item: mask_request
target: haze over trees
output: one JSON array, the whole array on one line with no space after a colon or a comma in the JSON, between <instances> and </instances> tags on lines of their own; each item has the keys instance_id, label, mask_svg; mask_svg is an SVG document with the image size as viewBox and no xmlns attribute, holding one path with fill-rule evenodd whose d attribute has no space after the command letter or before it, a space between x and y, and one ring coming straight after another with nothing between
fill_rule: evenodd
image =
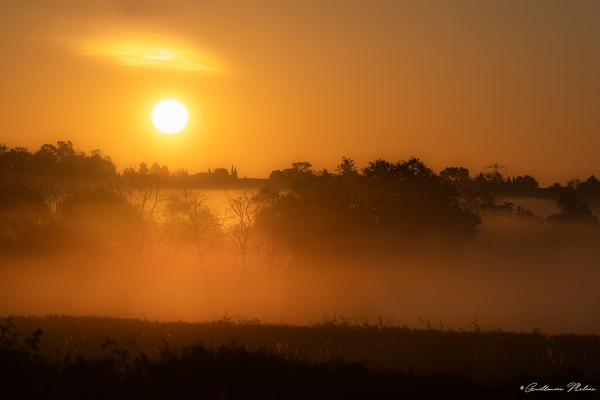
<instances>
[{"instance_id":1,"label":"haze over trees","mask_svg":"<svg viewBox=\"0 0 600 400\"><path fill-rule=\"evenodd\" d=\"M590 205L597 201L597 181L594 176L580 183L540 188L534 177L528 175L508 178L497 172L472 176L465 167L449 167L437 173L416 157L395 162L377 158L359 170L352 158L344 157L333 171L314 169L309 161L294 162L287 168L273 171L268 179L241 179L236 168L208 168L206 173L190 174L185 170L144 163L118 171L111 159L97 150L88 155L74 149L70 142L59 142L57 146L45 145L38 152L0 147L0 253L9 260L39 257L78 271L102 271L107 280L121 281L124 274L164 273L159 281L167 282L183 270L195 277L187 279L192 294L201 296L205 314L216 318L231 301L239 308L260 303L263 309L290 306L300 317L322 312L324 302L344 298L362 286L355 279L380 279L378 286L394 281L379 275L389 270L404 273L408 265L424 265L418 269L441 268L451 272L468 255L481 254L480 266L519 255L539 257L571 241L597 241L599 223ZM532 200L554 202L554 210L543 216L519 202ZM305 295L312 288L321 288L321 294ZM213 200L214 195L223 198L218 207ZM341 300L330 307L346 307ZM370 287L363 296L372 298Z\"/></svg>"},{"instance_id":2,"label":"haze over trees","mask_svg":"<svg viewBox=\"0 0 600 400\"><path fill-rule=\"evenodd\" d=\"M24 148L0 146L0 202L4 248L12 248L6 243L55 237L57 228L64 235L77 236L74 232L84 232L86 225L98 224L103 228L77 238L79 242L85 237L95 243L142 260L152 252L165 252L170 255L184 248L193 250L197 265L206 267L208 252L213 252L226 236L237 253L242 270L248 270L250 263L265 262L273 267L274 259L288 259L291 253L296 258L355 254L406 249L421 244L459 250L474 241L483 218L495 213L540 221L544 220L532 211L507 201L504 196L542 193L535 178L529 175L506 178L497 171L471 177L468 168L448 167L437 174L418 158L395 162L377 158L359 171L351 158L344 157L334 172L314 170L309 162L295 162L288 168L272 172L268 181L256 180L253 188L246 186L241 197L228 194L229 207L222 214L210 208L200 187L225 187L241 183L236 168L209 168L209 172L191 175L181 168L172 173L166 165L140 163L138 167L130 166L119 172L110 158L96 149L88 155L73 148L72 141L59 141L56 146L47 143L33 153ZM598 222L589 205L579 198L600 194L600 184L593 174L585 181L571 180L565 187L554 185L549 190L560 190L557 202L558 211L546 220L554 226L570 222L597 227ZM183 189L183 194L164 191L177 186ZM285 256L273 254L276 248L289 253ZM53 182L68 182L59 186Z\"/></svg>"}]
</instances>

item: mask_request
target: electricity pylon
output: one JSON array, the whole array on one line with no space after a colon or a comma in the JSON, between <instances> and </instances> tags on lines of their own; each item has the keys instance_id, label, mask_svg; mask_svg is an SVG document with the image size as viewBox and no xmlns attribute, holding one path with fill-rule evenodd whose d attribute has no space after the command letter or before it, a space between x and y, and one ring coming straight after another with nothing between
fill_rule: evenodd
<instances>
[{"instance_id":1,"label":"electricity pylon","mask_svg":"<svg viewBox=\"0 0 600 400\"><path fill-rule=\"evenodd\" d=\"M498 183L492 180L492 194L494 203L497 207L500 203L500 202L506 200L501 196L499 194L499 190ZM484 174L487 178L488 170L493 170L495 175L495 173L502 174L498 170L504 169L505 173L505 178L508 178L507 167L495 163L484 168Z\"/></svg>"}]
</instances>

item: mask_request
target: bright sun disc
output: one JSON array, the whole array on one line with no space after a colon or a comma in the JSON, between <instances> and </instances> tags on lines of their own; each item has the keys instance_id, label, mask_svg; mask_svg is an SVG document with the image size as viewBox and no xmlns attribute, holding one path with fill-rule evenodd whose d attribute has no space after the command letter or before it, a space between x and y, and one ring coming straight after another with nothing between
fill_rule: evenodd
<instances>
[{"instance_id":1,"label":"bright sun disc","mask_svg":"<svg viewBox=\"0 0 600 400\"><path fill-rule=\"evenodd\" d=\"M175 100L163 100L154 107L152 114L152 121L157 129L164 133L171 134L179 132L187 125L188 119L188 113L183 104Z\"/></svg>"}]
</instances>

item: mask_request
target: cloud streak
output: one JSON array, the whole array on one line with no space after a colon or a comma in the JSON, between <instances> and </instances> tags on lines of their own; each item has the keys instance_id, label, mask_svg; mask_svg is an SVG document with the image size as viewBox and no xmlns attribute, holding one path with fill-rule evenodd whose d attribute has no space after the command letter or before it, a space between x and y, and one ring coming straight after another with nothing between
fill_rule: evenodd
<instances>
[{"instance_id":1,"label":"cloud streak","mask_svg":"<svg viewBox=\"0 0 600 400\"><path fill-rule=\"evenodd\" d=\"M196 50L188 46L147 43L135 41L119 40L91 40L83 43L79 54L91 56L100 56L113 58L122 64L130 67L155 68L185 71L214 72L223 72L221 64L211 57Z\"/></svg>"},{"instance_id":2,"label":"cloud streak","mask_svg":"<svg viewBox=\"0 0 600 400\"><path fill-rule=\"evenodd\" d=\"M108 58L124 66L140 68L151 68L182 71L220 73L225 73L223 64L205 51L200 50L197 46L191 45L187 42L170 37L147 32L116 31L112 30L87 28L82 32L70 32L47 40L63 46L73 52L82 56Z\"/></svg>"}]
</instances>

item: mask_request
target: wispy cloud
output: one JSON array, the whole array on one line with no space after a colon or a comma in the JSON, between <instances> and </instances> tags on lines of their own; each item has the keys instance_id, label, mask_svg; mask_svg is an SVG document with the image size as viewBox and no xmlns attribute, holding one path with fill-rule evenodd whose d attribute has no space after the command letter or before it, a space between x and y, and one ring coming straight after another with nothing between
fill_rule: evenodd
<instances>
[{"instance_id":1,"label":"wispy cloud","mask_svg":"<svg viewBox=\"0 0 600 400\"><path fill-rule=\"evenodd\" d=\"M185 0L173 0L178 6L159 0L105 0L89 2L58 1L58 5L44 0L33 0L33 5L26 2L20 5L23 13L33 15L28 22L27 36L37 41L50 42L55 45L66 47L69 51L86 57L95 57L107 59L129 67L205 72L225 72L223 64L209 53L199 41L194 29L186 26L182 15L195 12L192 6L196 2ZM173 29L173 25L177 25L177 29Z\"/></svg>"},{"instance_id":2,"label":"wispy cloud","mask_svg":"<svg viewBox=\"0 0 600 400\"><path fill-rule=\"evenodd\" d=\"M87 28L87 32L80 34L71 33L50 39L46 39L65 46L79 55L108 58L126 66L142 68L154 68L185 71L211 72L224 73L223 64L207 53L188 43L175 39L151 33L137 32L127 32L107 31L102 29L92 30Z\"/></svg>"},{"instance_id":3,"label":"wispy cloud","mask_svg":"<svg viewBox=\"0 0 600 400\"><path fill-rule=\"evenodd\" d=\"M191 47L186 47L175 44L171 45L162 43L161 44L145 43L138 41L132 41L113 39L111 40L94 40L84 41L80 53L85 55L110 57L127 66L157 68L176 70L218 72L223 72L221 65L211 57L196 50Z\"/></svg>"}]
</instances>

